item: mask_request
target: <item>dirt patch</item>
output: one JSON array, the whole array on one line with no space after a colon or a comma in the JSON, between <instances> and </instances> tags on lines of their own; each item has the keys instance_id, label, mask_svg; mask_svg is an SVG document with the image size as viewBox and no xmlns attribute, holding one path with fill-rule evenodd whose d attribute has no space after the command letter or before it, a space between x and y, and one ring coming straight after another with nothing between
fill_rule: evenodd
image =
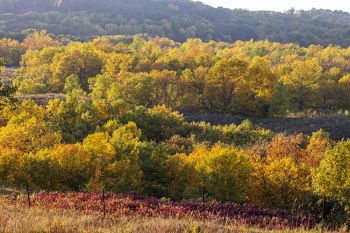
<instances>
[{"instance_id":1,"label":"dirt patch","mask_svg":"<svg viewBox=\"0 0 350 233\"><path fill-rule=\"evenodd\" d=\"M29 99L35 101L38 105L45 106L49 103L50 100L58 99L63 100L67 99L65 98L67 97L63 94L49 93L48 94L44 94L28 95L20 95L16 96L17 99L21 101Z\"/></svg>"}]
</instances>

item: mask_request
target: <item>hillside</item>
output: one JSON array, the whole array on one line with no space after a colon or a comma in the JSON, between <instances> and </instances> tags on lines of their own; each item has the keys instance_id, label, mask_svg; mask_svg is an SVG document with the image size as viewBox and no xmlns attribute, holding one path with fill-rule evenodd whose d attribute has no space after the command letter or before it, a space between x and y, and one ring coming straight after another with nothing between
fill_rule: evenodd
<instances>
[{"instance_id":1,"label":"hillside","mask_svg":"<svg viewBox=\"0 0 350 233\"><path fill-rule=\"evenodd\" d=\"M266 39L286 43L292 42L307 46L311 44L320 44L324 45L333 44L344 46L350 46L350 14L344 12L324 10L298 11L291 10L285 13L269 12L255 12L243 10L232 10L221 8L214 8L204 4L187 0L92 0L88 1L80 0L0 0L0 37L13 37L21 40L24 36L23 30L30 29L45 29L56 35L64 35L82 39L98 35L117 34L130 35L145 33L151 36L164 36L181 42L190 37L197 37L205 41L212 40L229 42L239 40L261 40Z\"/></svg>"}]
</instances>

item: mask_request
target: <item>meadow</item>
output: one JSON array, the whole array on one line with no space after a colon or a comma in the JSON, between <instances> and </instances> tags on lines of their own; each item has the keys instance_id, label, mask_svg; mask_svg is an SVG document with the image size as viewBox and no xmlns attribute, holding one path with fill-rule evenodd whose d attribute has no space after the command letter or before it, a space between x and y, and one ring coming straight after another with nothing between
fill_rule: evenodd
<instances>
[{"instance_id":1,"label":"meadow","mask_svg":"<svg viewBox=\"0 0 350 233\"><path fill-rule=\"evenodd\" d=\"M328 232L324 226L316 225L313 219L304 216L290 214L284 211L271 210L252 206L241 206L231 203L224 204L214 203L203 203L187 202L177 203L166 200L160 200L153 198L145 198L133 196L109 194L105 194L105 208L102 199L102 194L92 193L55 193L45 194L31 195L31 207L28 206L27 197L13 194L0 197L0 230L5 233L10 232L84 232L175 232L183 233L212 232L250 232L261 233L276 232L297 233ZM336 232L342 232L341 228Z\"/></svg>"}]
</instances>

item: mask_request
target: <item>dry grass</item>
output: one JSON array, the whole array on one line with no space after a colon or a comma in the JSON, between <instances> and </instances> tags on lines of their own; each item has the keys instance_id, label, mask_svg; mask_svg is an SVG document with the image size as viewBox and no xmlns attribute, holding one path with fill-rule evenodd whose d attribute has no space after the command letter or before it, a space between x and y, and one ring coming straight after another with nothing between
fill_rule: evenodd
<instances>
[{"instance_id":1,"label":"dry grass","mask_svg":"<svg viewBox=\"0 0 350 233\"><path fill-rule=\"evenodd\" d=\"M151 233L170 232L187 232L191 233L202 232L244 232L251 233L284 232L289 233L296 232L304 233L309 232L311 233L322 232L316 229L311 231L301 229L295 230L291 230L271 231L240 226L233 223L222 224L214 221L206 222L195 221L190 219L186 220L154 218L150 219L144 218L113 218L109 215L104 219L99 215L87 214L76 212L61 210L34 208L29 209L13 206L9 206L5 204L0 204L0 232L7 233L25 232L40 233L48 232L53 233L106 232L147 232Z\"/></svg>"}]
</instances>

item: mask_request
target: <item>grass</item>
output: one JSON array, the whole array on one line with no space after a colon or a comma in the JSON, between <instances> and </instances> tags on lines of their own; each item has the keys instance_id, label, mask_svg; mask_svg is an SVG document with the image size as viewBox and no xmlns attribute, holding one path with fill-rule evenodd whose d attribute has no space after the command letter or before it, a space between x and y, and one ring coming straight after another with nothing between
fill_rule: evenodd
<instances>
[{"instance_id":1,"label":"grass","mask_svg":"<svg viewBox=\"0 0 350 233\"><path fill-rule=\"evenodd\" d=\"M301 233L312 233L321 232L321 229L307 230L303 229L285 230L276 230L272 231L248 227L249 226L238 225L233 222L221 223L214 221L199 221L188 219L182 219L182 220L171 218L166 219L162 218L142 218L136 217L126 218L115 218L108 215L104 218L99 214L90 214L67 210L47 209L38 207L30 208L25 208L17 206L8 205L4 203L0 203L0 232L7 233L27 232L36 233L59 233L102 232L106 233L113 232L140 232L153 233L170 232L189 233L206 232L210 233L223 232L239 232L266 233L270 232Z\"/></svg>"}]
</instances>

